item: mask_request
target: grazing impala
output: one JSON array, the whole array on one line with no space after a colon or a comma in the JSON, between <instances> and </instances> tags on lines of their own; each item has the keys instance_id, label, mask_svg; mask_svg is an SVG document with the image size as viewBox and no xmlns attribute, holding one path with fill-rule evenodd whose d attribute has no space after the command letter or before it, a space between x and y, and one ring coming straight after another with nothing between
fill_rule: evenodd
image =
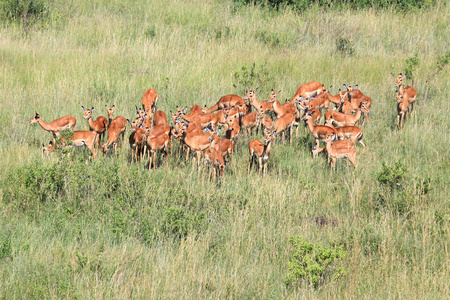
<instances>
[{"instance_id":1,"label":"grazing impala","mask_svg":"<svg viewBox=\"0 0 450 300\"><path fill-rule=\"evenodd\" d=\"M132 126L131 133L129 138L129 142L131 150L131 161L138 161L138 154L140 154L142 161L143 147L144 141L143 134L145 133L145 129L142 125L135 127L133 126L133 122L127 119L127 122Z\"/></svg>"},{"instance_id":2,"label":"grazing impala","mask_svg":"<svg viewBox=\"0 0 450 300\"><path fill-rule=\"evenodd\" d=\"M297 90L290 102L295 102L296 99L300 96L304 97L302 98L307 98L319 94L323 89L323 84L319 82L315 81L311 82L301 85Z\"/></svg>"},{"instance_id":3,"label":"grazing impala","mask_svg":"<svg viewBox=\"0 0 450 300\"><path fill-rule=\"evenodd\" d=\"M153 126L159 125L162 124L167 124L167 121L168 119L164 111L161 111L159 110L155 112L153 116Z\"/></svg>"},{"instance_id":4,"label":"grazing impala","mask_svg":"<svg viewBox=\"0 0 450 300\"><path fill-rule=\"evenodd\" d=\"M355 145L358 141L363 147L363 151L362 155L364 155L366 146L364 142L362 141L363 135L363 131L359 128L355 126L345 126L336 128L332 125L331 121L326 121L324 126L328 126L336 130L336 134L339 139L342 140L346 138L350 139Z\"/></svg>"},{"instance_id":5,"label":"grazing impala","mask_svg":"<svg viewBox=\"0 0 450 300\"><path fill-rule=\"evenodd\" d=\"M248 106L244 99L237 95L227 95L222 97L221 97L217 103L206 111L206 113L211 113L223 108L231 107L232 106L240 107L244 107Z\"/></svg>"},{"instance_id":6,"label":"grazing impala","mask_svg":"<svg viewBox=\"0 0 450 300\"><path fill-rule=\"evenodd\" d=\"M229 139L235 142L240 133L241 128L239 120L239 115L235 115L234 117L227 116L226 118L227 122L225 127L226 131L225 135L227 139Z\"/></svg>"},{"instance_id":7,"label":"grazing impala","mask_svg":"<svg viewBox=\"0 0 450 300\"><path fill-rule=\"evenodd\" d=\"M154 112L155 112L158 99L158 95L154 89L148 89L148 91L147 89L143 95L142 102L142 103L144 111L149 111L150 119Z\"/></svg>"},{"instance_id":8,"label":"grazing impala","mask_svg":"<svg viewBox=\"0 0 450 300\"><path fill-rule=\"evenodd\" d=\"M331 120L332 121L338 126L354 126L359 120L361 116L361 107L367 102L361 102L358 109L357 110L355 115L341 113L341 112L334 111L330 111L326 113L325 114L325 121Z\"/></svg>"},{"instance_id":9,"label":"grazing impala","mask_svg":"<svg viewBox=\"0 0 450 300\"><path fill-rule=\"evenodd\" d=\"M43 144L42 145L43 154L45 154L48 158L50 154L50 153L56 149L56 146L51 140L47 146Z\"/></svg>"},{"instance_id":10,"label":"grazing impala","mask_svg":"<svg viewBox=\"0 0 450 300\"><path fill-rule=\"evenodd\" d=\"M397 81L395 85L399 87L399 94L404 96L403 97L408 101L408 104L411 104L411 115L412 117L415 101L416 101L417 91L411 86L407 86L405 89L403 81L406 77L406 75L404 76L403 77L401 72L397 78Z\"/></svg>"},{"instance_id":11,"label":"grazing impala","mask_svg":"<svg viewBox=\"0 0 450 300\"><path fill-rule=\"evenodd\" d=\"M271 152L271 146L272 140L275 135L275 132L270 133L266 131L266 137L264 143L256 139L249 142L249 156L250 154L248 165L248 173L250 173L250 170L253 164L254 159L258 159L259 167L259 176L262 170L263 176L266 172L268 159L270 158Z\"/></svg>"},{"instance_id":12,"label":"grazing impala","mask_svg":"<svg viewBox=\"0 0 450 300\"><path fill-rule=\"evenodd\" d=\"M209 138L213 135L211 134L202 134L204 133L196 134L198 133L192 134L185 134L184 142L192 151L195 151L197 155L197 166L200 166L200 159L202 151L210 147L210 142ZM186 160L188 160L189 156L189 151L187 151Z\"/></svg>"},{"instance_id":13,"label":"grazing impala","mask_svg":"<svg viewBox=\"0 0 450 300\"><path fill-rule=\"evenodd\" d=\"M277 118L279 118L285 114L289 113L294 114L295 114L296 110L294 102L292 103L288 101L282 105L280 103L278 100L275 100L273 104L274 111L277 116Z\"/></svg>"},{"instance_id":14,"label":"grazing impala","mask_svg":"<svg viewBox=\"0 0 450 300\"><path fill-rule=\"evenodd\" d=\"M35 116L29 119L29 124L35 123L39 123L40 126L45 130L53 134L53 141L54 145L56 142L56 138L60 136L59 132L67 129L71 129L73 130L76 124L76 120L73 116L67 115L53 121L49 123L47 123L43 121L39 114L35 111Z\"/></svg>"},{"instance_id":15,"label":"grazing impala","mask_svg":"<svg viewBox=\"0 0 450 300\"><path fill-rule=\"evenodd\" d=\"M408 113L408 99L401 94L396 93L397 101L398 104L397 109L398 114L397 119L397 125L398 129L402 129L404 126L404 122L406 117Z\"/></svg>"},{"instance_id":16,"label":"grazing impala","mask_svg":"<svg viewBox=\"0 0 450 300\"><path fill-rule=\"evenodd\" d=\"M216 148L217 144L214 137L210 137L209 139L211 143L209 149L208 147L205 151L205 159L206 163L211 163L213 166L213 179L214 181L216 177L216 173L218 174L219 178L223 178L226 164L222 155Z\"/></svg>"},{"instance_id":17,"label":"grazing impala","mask_svg":"<svg viewBox=\"0 0 450 300\"><path fill-rule=\"evenodd\" d=\"M356 148L353 142L350 141L352 145L348 147L342 147L336 146L334 142L333 144L332 141L333 137L328 135L325 139L326 143L326 148L328 157L331 159L331 168L333 169L335 168L336 160L342 158L348 158L348 159L353 165L355 169L357 168L356 155Z\"/></svg>"},{"instance_id":18,"label":"grazing impala","mask_svg":"<svg viewBox=\"0 0 450 300\"><path fill-rule=\"evenodd\" d=\"M239 121L240 119L240 126L242 129L246 128L247 130L248 136L251 136L252 130L252 129L256 127L256 134L258 134L259 120L257 117L258 114L255 112L251 112L249 113L245 114L247 115L240 116Z\"/></svg>"},{"instance_id":19,"label":"grazing impala","mask_svg":"<svg viewBox=\"0 0 450 300\"><path fill-rule=\"evenodd\" d=\"M316 141L316 146L319 147L319 140L323 140L324 141L326 137L330 136L334 136L336 132L333 128L326 126L322 126L320 125L316 126L313 124L312 113L313 112L307 112L302 118L302 120L306 121L309 129Z\"/></svg>"},{"instance_id":20,"label":"grazing impala","mask_svg":"<svg viewBox=\"0 0 450 300\"><path fill-rule=\"evenodd\" d=\"M98 116L95 122L92 118L92 113L94 109L94 107L90 108L92 109L87 109L82 106L81 106L84 112L85 112L83 116L84 119L88 119L90 130L96 132L99 136L96 142L96 146L98 147L99 139L102 143L103 141L103 137L106 131L108 124L108 123L107 119L103 116Z\"/></svg>"}]
</instances>

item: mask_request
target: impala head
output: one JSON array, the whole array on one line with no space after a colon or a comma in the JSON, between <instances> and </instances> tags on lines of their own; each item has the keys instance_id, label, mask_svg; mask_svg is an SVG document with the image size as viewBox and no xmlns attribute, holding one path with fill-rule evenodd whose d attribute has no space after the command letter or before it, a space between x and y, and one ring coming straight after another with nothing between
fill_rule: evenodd
<instances>
[{"instance_id":1,"label":"impala head","mask_svg":"<svg viewBox=\"0 0 450 300\"><path fill-rule=\"evenodd\" d=\"M113 114L115 109L115 105L114 105L110 108L109 109L107 105L105 105L106 111L107 109L108 117L109 119L113 119Z\"/></svg>"},{"instance_id":2,"label":"impala head","mask_svg":"<svg viewBox=\"0 0 450 300\"><path fill-rule=\"evenodd\" d=\"M269 130L265 130L265 135L266 135L264 140L264 144L267 145L269 144L272 139L276 136L277 131L274 131L270 133L270 131Z\"/></svg>"},{"instance_id":3,"label":"impala head","mask_svg":"<svg viewBox=\"0 0 450 300\"><path fill-rule=\"evenodd\" d=\"M207 113L208 108L206 104L205 104L203 108L202 109L202 113Z\"/></svg>"},{"instance_id":4,"label":"impala head","mask_svg":"<svg viewBox=\"0 0 450 300\"><path fill-rule=\"evenodd\" d=\"M396 92L397 103L400 103L402 101L403 97L403 95Z\"/></svg>"},{"instance_id":5,"label":"impala head","mask_svg":"<svg viewBox=\"0 0 450 300\"><path fill-rule=\"evenodd\" d=\"M341 103L344 103L347 98L347 97L349 93L350 92L345 91L347 92L342 92L339 88L339 94Z\"/></svg>"},{"instance_id":6,"label":"impala head","mask_svg":"<svg viewBox=\"0 0 450 300\"><path fill-rule=\"evenodd\" d=\"M107 143L106 143L102 145L102 149L103 157L105 157L109 149L109 144L110 146L109 142Z\"/></svg>"},{"instance_id":7,"label":"impala head","mask_svg":"<svg viewBox=\"0 0 450 300\"><path fill-rule=\"evenodd\" d=\"M275 102L277 99L277 97L281 91L281 90L277 93L276 94L272 88L271 93L269 100L270 101L271 101Z\"/></svg>"},{"instance_id":8,"label":"impala head","mask_svg":"<svg viewBox=\"0 0 450 300\"><path fill-rule=\"evenodd\" d=\"M224 172L226 164L225 164L223 160L222 161L222 162L217 159L216 158L216 162L219 170L219 178L223 178L224 176Z\"/></svg>"},{"instance_id":9,"label":"impala head","mask_svg":"<svg viewBox=\"0 0 450 300\"><path fill-rule=\"evenodd\" d=\"M28 123L29 121L29 125L30 124L37 122L38 122L39 118L40 120L40 115L36 112L35 111L35 116L29 119Z\"/></svg>"},{"instance_id":10,"label":"impala head","mask_svg":"<svg viewBox=\"0 0 450 300\"><path fill-rule=\"evenodd\" d=\"M94 110L94 107L90 108L92 109L87 109L83 106L81 106L84 112L85 112L83 116L84 119L90 119L92 115L92 111Z\"/></svg>"},{"instance_id":11,"label":"impala head","mask_svg":"<svg viewBox=\"0 0 450 300\"><path fill-rule=\"evenodd\" d=\"M255 90L249 89L243 99L246 100L250 100L254 99L255 95L256 97L256 92L258 89L257 87Z\"/></svg>"},{"instance_id":12,"label":"impala head","mask_svg":"<svg viewBox=\"0 0 450 300\"><path fill-rule=\"evenodd\" d=\"M132 133L136 132L136 130L138 126L136 120L135 122L131 122L128 118L127 121L127 123L129 123L131 127L131 131Z\"/></svg>"},{"instance_id":13,"label":"impala head","mask_svg":"<svg viewBox=\"0 0 450 300\"><path fill-rule=\"evenodd\" d=\"M402 76L402 74L401 72L397 78L397 82L396 80L395 86L399 86L403 83L403 79L407 78L405 77L407 76Z\"/></svg>"},{"instance_id":14,"label":"impala head","mask_svg":"<svg viewBox=\"0 0 450 300\"><path fill-rule=\"evenodd\" d=\"M354 94L352 93L354 89L357 89L358 85L348 86L345 84L342 85L347 89L348 94L351 96Z\"/></svg>"},{"instance_id":15,"label":"impala head","mask_svg":"<svg viewBox=\"0 0 450 300\"><path fill-rule=\"evenodd\" d=\"M327 90L324 86L323 84L322 87L322 91L324 94L329 92L332 87L332 84Z\"/></svg>"},{"instance_id":16,"label":"impala head","mask_svg":"<svg viewBox=\"0 0 450 300\"><path fill-rule=\"evenodd\" d=\"M46 154L48 156L54 149L55 151L56 146L54 145L52 141L51 140L47 146L43 144L42 145L42 149L44 154Z\"/></svg>"}]
</instances>

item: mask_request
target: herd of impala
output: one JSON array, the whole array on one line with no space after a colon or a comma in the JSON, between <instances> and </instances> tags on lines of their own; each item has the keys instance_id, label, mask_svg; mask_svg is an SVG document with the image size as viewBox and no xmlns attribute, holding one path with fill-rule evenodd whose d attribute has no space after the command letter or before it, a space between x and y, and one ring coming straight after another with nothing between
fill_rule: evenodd
<instances>
[{"instance_id":1,"label":"herd of impala","mask_svg":"<svg viewBox=\"0 0 450 300\"><path fill-rule=\"evenodd\" d=\"M277 100L277 94L272 90L269 100L259 102L256 98L257 90L250 89L243 98L237 95L226 95L210 108L193 105L187 115L187 107L183 108L176 107L176 112L172 112L170 121L165 113L157 109L158 95L154 89L148 89L143 95L141 108L136 107L136 115L134 120L127 119L122 116L113 117L115 106L106 107L107 117L99 116L94 120L93 116L94 108L81 107L84 112L83 118L88 120L90 131L74 131L70 138L72 146L87 146L96 160L99 146L105 157L111 147L116 153L119 141L123 142L127 124L131 127L129 142L131 150L131 161L142 161L147 153L149 160L149 170L156 168L156 154L161 151L166 158L167 163L173 140L180 143L188 161L190 150L196 154L198 168L203 153L205 162L213 166L213 177L223 177L226 164L231 163L236 141L242 135L252 136L252 131L261 129L264 134L263 142L255 138L248 143L249 150L248 173L254 161L258 161L259 173L265 173L273 142L276 137L281 135L283 145L287 134L291 144L295 126L297 137L300 121L304 121L307 129L317 141L312 150L313 159L321 152L326 152L333 169L338 158L347 158L356 169L356 144L360 142L365 152L365 144L363 140L363 131L355 125L359 122L363 126L365 122L369 122L371 99L354 86L343 85L345 89L332 96L322 83L315 81L300 85L292 99L282 104ZM43 145L44 152L48 154L57 147L56 138L60 136L60 131L68 129L74 130L76 123L75 117L68 115L46 124L37 111L28 123L39 123L44 130L53 134L53 140L47 146ZM400 88L397 94L398 110L397 127L402 129L410 104L412 112L417 93L411 86L403 87L404 77L400 74L395 85ZM324 108L324 125L318 125ZM221 128L225 132L223 137L218 136ZM320 148L320 141L324 142L324 146ZM103 141L106 132L108 140ZM66 141L63 136L62 145Z\"/></svg>"}]
</instances>

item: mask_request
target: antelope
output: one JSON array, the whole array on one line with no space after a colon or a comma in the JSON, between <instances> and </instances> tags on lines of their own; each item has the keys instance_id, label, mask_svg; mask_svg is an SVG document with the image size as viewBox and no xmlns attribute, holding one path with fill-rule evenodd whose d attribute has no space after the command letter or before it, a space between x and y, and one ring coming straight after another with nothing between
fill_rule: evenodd
<instances>
[{"instance_id":1,"label":"antelope","mask_svg":"<svg viewBox=\"0 0 450 300\"><path fill-rule=\"evenodd\" d=\"M143 135L145 131L144 127L141 125L138 127L134 127L133 129L133 122L127 119L127 121L132 127L131 133L129 138L129 142L131 150L131 161L135 160L137 163L138 159L138 152L141 152L141 160L142 158L142 146L144 142Z\"/></svg>"},{"instance_id":2,"label":"antelope","mask_svg":"<svg viewBox=\"0 0 450 300\"><path fill-rule=\"evenodd\" d=\"M316 147L319 147L319 140L323 140L327 137L330 136L334 136L336 132L333 128L326 126L322 126L320 125L316 126L313 124L312 113L313 112L307 112L302 118L302 120L306 121L309 129L316 141Z\"/></svg>"},{"instance_id":3,"label":"antelope","mask_svg":"<svg viewBox=\"0 0 450 300\"><path fill-rule=\"evenodd\" d=\"M240 123L240 127L242 128L246 128L247 130L248 136L251 136L252 130L255 126L256 128L256 134L258 134L259 120L257 117L257 113L255 112L251 112L245 115L241 116L240 117L239 119Z\"/></svg>"},{"instance_id":4,"label":"antelope","mask_svg":"<svg viewBox=\"0 0 450 300\"><path fill-rule=\"evenodd\" d=\"M206 163L210 162L213 166L213 180L215 180L217 171L219 178L223 178L226 164L222 155L216 148L215 138L214 137L210 137L209 139L211 143L209 149L208 147L205 151L205 159Z\"/></svg>"},{"instance_id":5,"label":"antelope","mask_svg":"<svg viewBox=\"0 0 450 300\"><path fill-rule=\"evenodd\" d=\"M203 128L207 127L211 127L214 131L216 129L218 121L218 116L212 113L204 113L192 117L188 115L182 114L179 116L189 122L195 121L199 123L200 123Z\"/></svg>"},{"instance_id":6,"label":"antelope","mask_svg":"<svg viewBox=\"0 0 450 300\"><path fill-rule=\"evenodd\" d=\"M153 126L154 126L162 124L167 124L167 119L168 121L166 114L162 111L159 110L155 112L153 116L153 122L152 120Z\"/></svg>"},{"instance_id":7,"label":"antelope","mask_svg":"<svg viewBox=\"0 0 450 300\"><path fill-rule=\"evenodd\" d=\"M325 119L326 121L330 120L332 121L339 126L354 126L359 120L361 116L361 107L367 102L361 102L358 109L357 110L355 115L341 113L336 111L330 111L326 113L325 114Z\"/></svg>"},{"instance_id":8,"label":"antelope","mask_svg":"<svg viewBox=\"0 0 450 300\"><path fill-rule=\"evenodd\" d=\"M257 139L249 141L249 152L248 173L250 173L250 170L253 164L253 159L258 159L259 167L259 176L262 170L263 176L265 172L266 174L268 160L271 154L271 148L272 140L275 135L275 132L270 133L266 132L266 137L264 143Z\"/></svg>"},{"instance_id":9,"label":"antelope","mask_svg":"<svg viewBox=\"0 0 450 300\"><path fill-rule=\"evenodd\" d=\"M337 137L341 140L342 140L346 138L350 139L355 145L358 141L363 147L363 151L362 155L364 155L366 146L364 142L362 141L363 135L363 131L359 128L355 126L345 126L336 128L332 125L331 121L326 121L324 126L328 126L334 129L335 129Z\"/></svg>"},{"instance_id":10,"label":"antelope","mask_svg":"<svg viewBox=\"0 0 450 300\"><path fill-rule=\"evenodd\" d=\"M282 106L278 100L275 100L273 104L274 111L277 116L277 118L279 118L283 115L288 113L295 114L296 110L295 106L293 103L289 102L285 102Z\"/></svg>"},{"instance_id":11,"label":"antelope","mask_svg":"<svg viewBox=\"0 0 450 300\"><path fill-rule=\"evenodd\" d=\"M105 157L111 145L114 147L115 153L117 153L117 144L119 140L121 134L123 135L125 131L127 122L126 119L120 116L112 120L108 128L108 139L106 143L102 145L102 150L104 158ZM122 118L125 119L125 122L123 122Z\"/></svg>"},{"instance_id":12,"label":"antelope","mask_svg":"<svg viewBox=\"0 0 450 300\"><path fill-rule=\"evenodd\" d=\"M92 131L74 131L72 136L68 138L62 137L63 143L64 145L66 140L67 141L72 141L72 144L68 147L71 148L76 147L85 146L90 150L93 155L93 158L96 159L97 157L97 153L95 149L94 145L96 142L97 136L98 136L96 132ZM53 147L50 147L50 143L49 146L46 151L49 152L53 151L57 146L55 143Z\"/></svg>"},{"instance_id":13,"label":"antelope","mask_svg":"<svg viewBox=\"0 0 450 300\"><path fill-rule=\"evenodd\" d=\"M76 120L75 117L68 115L64 116L60 118L56 119L49 123L46 123L40 116L37 112L35 112L35 116L29 119L29 124L35 123L39 123L40 126L45 130L49 132L53 135L53 143L56 144L56 138L60 136L59 132L67 129L71 129L73 130L76 124Z\"/></svg>"},{"instance_id":14,"label":"antelope","mask_svg":"<svg viewBox=\"0 0 450 300\"><path fill-rule=\"evenodd\" d=\"M397 110L398 114L397 119L397 125L398 129L402 129L404 126L404 121L408 113L408 100L405 96L404 98L404 94L398 94L396 91L397 103L398 103Z\"/></svg>"},{"instance_id":15,"label":"antelope","mask_svg":"<svg viewBox=\"0 0 450 300\"><path fill-rule=\"evenodd\" d=\"M326 95L329 101L335 105L335 109L341 106L341 100L340 93L341 95L341 91L339 88L339 93L335 95L332 95L328 92Z\"/></svg>"},{"instance_id":16,"label":"antelope","mask_svg":"<svg viewBox=\"0 0 450 300\"><path fill-rule=\"evenodd\" d=\"M206 113L211 113L223 108L225 108L233 106L241 107L242 106L246 106L246 103L244 99L237 95L225 95L227 96L222 96L216 104L207 110L206 109Z\"/></svg>"},{"instance_id":17,"label":"antelope","mask_svg":"<svg viewBox=\"0 0 450 300\"><path fill-rule=\"evenodd\" d=\"M108 121L108 127L109 127L112 120L113 119L113 115L115 110L115 105L114 105L110 108L106 105L105 104L106 111L107 109Z\"/></svg>"},{"instance_id":18,"label":"antelope","mask_svg":"<svg viewBox=\"0 0 450 300\"><path fill-rule=\"evenodd\" d=\"M87 109L82 106L81 106L84 112L85 112L83 116L84 119L88 119L90 130L96 132L99 136L96 142L96 146L98 147L99 140L103 142L103 137L106 131L107 125L108 127L108 122L106 118L103 116L98 116L96 120L94 122L92 118L92 113L94 109L94 107L90 108L92 109Z\"/></svg>"},{"instance_id":19,"label":"antelope","mask_svg":"<svg viewBox=\"0 0 450 300\"><path fill-rule=\"evenodd\" d=\"M225 134L226 138L231 140L236 141L237 138L240 132L241 128L239 120L240 116L238 115L236 115L233 117L226 116L227 121L226 128L226 132Z\"/></svg>"},{"instance_id":20,"label":"antelope","mask_svg":"<svg viewBox=\"0 0 450 300\"><path fill-rule=\"evenodd\" d=\"M156 168L156 153L159 151L164 151L165 156L167 165L169 164L169 155L168 150L170 142L170 139L168 135L164 133L154 137L147 137L146 141L146 145L148 149L149 155L149 172L151 169L151 165L152 155L153 153L153 169L155 172Z\"/></svg>"},{"instance_id":21,"label":"antelope","mask_svg":"<svg viewBox=\"0 0 450 300\"><path fill-rule=\"evenodd\" d=\"M343 147L341 148L337 146L333 143L332 142L333 137L328 135L325 139L326 143L326 148L328 157L331 159L331 168L333 169L335 168L336 160L340 158L348 158L348 159L353 165L355 169L357 168L356 155L356 148L353 142L350 141L352 145L348 147Z\"/></svg>"},{"instance_id":22,"label":"antelope","mask_svg":"<svg viewBox=\"0 0 450 300\"><path fill-rule=\"evenodd\" d=\"M350 148L354 146L354 143L351 141L347 139L343 139L345 140L340 140L332 143L335 148ZM315 159L319 153L326 151L326 146L322 147L317 147L317 145L314 145L314 146L311 151L312 151L312 155L313 159ZM328 162L330 162L330 157L328 157Z\"/></svg>"},{"instance_id":23,"label":"antelope","mask_svg":"<svg viewBox=\"0 0 450 300\"><path fill-rule=\"evenodd\" d=\"M158 95L154 89L147 89L144 93L142 99L142 103L144 111L149 111L150 113L150 118L151 118L156 109L156 107L158 99Z\"/></svg>"},{"instance_id":24,"label":"antelope","mask_svg":"<svg viewBox=\"0 0 450 300\"><path fill-rule=\"evenodd\" d=\"M105 107L108 113L108 117L109 121L108 127L112 125L110 124L114 121L116 123L116 127L119 128L120 128L121 132L119 134L123 135L122 136L122 140L124 140L124 138L127 122L126 118L125 118L122 116L117 116L117 117L113 119L113 115L115 110L115 105L113 105L110 109L106 104ZM109 134L109 129L108 131L108 136Z\"/></svg>"},{"instance_id":25,"label":"antelope","mask_svg":"<svg viewBox=\"0 0 450 300\"><path fill-rule=\"evenodd\" d=\"M328 112L330 109L330 101L326 95L329 91L330 90L332 86L330 86L330 88L326 89L324 89L317 95L311 100L310 100L308 104L308 108L317 108L319 109L326 108Z\"/></svg>"},{"instance_id":26,"label":"antelope","mask_svg":"<svg viewBox=\"0 0 450 300\"><path fill-rule=\"evenodd\" d=\"M45 154L48 158L50 154L50 153L54 151L56 149L56 145L52 142L54 141L50 141L48 145L47 146L43 144L42 143L42 148L43 154Z\"/></svg>"},{"instance_id":27,"label":"antelope","mask_svg":"<svg viewBox=\"0 0 450 300\"><path fill-rule=\"evenodd\" d=\"M211 145L211 147L213 147L219 152L222 157L225 157L227 154L229 158L230 165L232 165L233 146L234 146L233 141L229 139L220 139L215 145Z\"/></svg>"},{"instance_id":28,"label":"antelope","mask_svg":"<svg viewBox=\"0 0 450 300\"><path fill-rule=\"evenodd\" d=\"M404 76L403 77L401 72L397 78L397 81L395 85L399 87L399 94L404 95L402 96L408 100L408 104L411 104L411 115L412 117L414 105L416 100L417 92L412 86L407 86L405 89L404 86L403 81L406 77L406 75Z\"/></svg>"},{"instance_id":29,"label":"antelope","mask_svg":"<svg viewBox=\"0 0 450 300\"><path fill-rule=\"evenodd\" d=\"M272 88L270 100L262 101L261 102L257 101L256 96L256 92L258 89L253 90L249 89L246 96L242 99L250 101L249 102L251 106L252 104L258 111L262 109L262 112L267 113L273 112L273 102L275 101L276 97L279 93L275 94Z\"/></svg>"},{"instance_id":30,"label":"antelope","mask_svg":"<svg viewBox=\"0 0 450 300\"><path fill-rule=\"evenodd\" d=\"M319 94L323 89L323 84L319 82L315 81L311 82L301 85L297 90L290 102L294 102L299 96L303 96L301 97L306 98Z\"/></svg>"},{"instance_id":31,"label":"antelope","mask_svg":"<svg viewBox=\"0 0 450 300\"><path fill-rule=\"evenodd\" d=\"M185 135L184 140L185 144L189 147L187 153L186 157L186 161L188 160L189 156L189 149L196 152L197 156L197 164L198 168L200 166L200 162L201 152L209 147L210 147L210 142L209 138L213 134L202 134L204 133L196 134L188 134L184 133Z\"/></svg>"},{"instance_id":32,"label":"antelope","mask_svg":"<svg viewBox=\"0 0 450 300\"><path fill-rule=\"evenodd\" d=\"M290 143L292 143L292 139L293 127L295 123L295 119L294 114L290 113L286 113L276 120L274 124L274 133L276 134L280 132L282 132L282 142L284 146L285 136L285 131L289 129L289 135Z\"/></svg>"}]
</instances>

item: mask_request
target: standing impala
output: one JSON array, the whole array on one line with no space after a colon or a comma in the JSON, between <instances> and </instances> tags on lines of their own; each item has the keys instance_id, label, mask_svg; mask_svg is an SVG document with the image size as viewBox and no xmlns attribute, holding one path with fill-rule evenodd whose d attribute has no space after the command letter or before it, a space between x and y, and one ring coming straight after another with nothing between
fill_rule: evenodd
<instances>
[{"instance_id":1,"label":"standing impala","mask_svg":"<svg viewBox=\"0 0 450 300\"><path fill-rule=\"evenodd\" d=\"M416 100L417 92L412 86L407 86L405 89L403 81L406 77L406 75L404 76L403 77L401 72L397 78L397 81L395 85L399 87L399 94L404 96L403 97L408 101L408 104L411 104L411 115L412 117L414 105Z\"/></svg>"},{"instance_id":2,"label":"standing impala","mask_svg":"<svg viewBox=\"0 0 450 300\"><path fill-rule=\"evenodd\" d=\"M319 147L319 140L323 140L324 142L325 138L326 138L330 136L334 136L336 132L333 128L326 126L322 126L320 125L316 126L313 124L312 113L313 112L307 112L302 118L302 120L306 121L309 129L314 137L316 141L316 147Z\"/></svg>"},{"instance_id":3,"label":"standing impala","mask_svg":"<svg viewBox=\"0 0 450 300\"><path fill-rule=\"evenodd\" d=\"M108 151L110 146L114 146L115 153L117 153L117 145L119 141L120 134L124 134L126 127L127 123L126 118L124 123L121 118L117 117L118 118L113 119L110 124L108 128L108 139L106 143L102 145L102 150L104 158L105 157Z\"/></svg>"},{"instance_id":4,"label":"standing impala","mask_svg":"<svg viewBox=\"0 0 450 300\"><path fill-rule=\"evenodd\" d=\"M92 118L92 112L94 109L94 107L90 108L92 109L87 109L82 106L81 106L84 112L85 112L83 116L84 119L88 119L90 130L96 132L99 136L96 142L96 146L98 147L99 140L103 142L103 137L106 131L108 125L108 121L107 120L104 116L98 116L95 122Z\"/></svg>"},{"instance_id":5,"label":"standing impala","mask_svg":"<svg viewBox=\"0 0 450 300\"><path fill-rule=\"evenodd\" d=\"M53 143L56 144L56 138L60 136L59 132L68 129L72 129L73 131L76 124L76 120L75 117L68 115L64 116L49 123L46 123L40 116L37 112L35 112L35 116L29 119L29 124L35 123L39 123L40 126L45 130L53 134Z\"/></svg>"},{"instance_id":6,"label":"standing impala","mask_svg":"<svg viewBox=\"0 0 450 300\"><path fill-rule=\"evenodd\" d=\"M158 99L158 95L154 89L149 89L147 90L146 90L142 98L142 103L144 111L149 111L150 118L151 118L156 109L156 107Z\"/></svg>"},{"instance_id":7,"label":"standing impala","mask_svg":"<svg viewBox=\"0 0 450 300\"><path fill-rule=\"evenodd\" d=\"M264 143L256 139L249 142L249 156L250 154L248 165L248 173L250 173L250 170L253 164L254 159L258 159L259 167L259 176L262 170L263 176L265 172L266 174L267 163L271 153L271 148L272 140L275 135L275 132L270 133L266 131L266 137Z\"/></svg>"},{"instance_id":8,"label":"standing impala","mask_svg":"<svg viewBox=\"0 0 450 300\"><path fill-rule=\"evenodd\" d=\"M310 82L302 85L298 88L295 94L291 100L291 102L293 102L300 96L304 97L302 98L307 98L319 94L323 89L323 84L319 82L315 81L314 82Z\"/></svg>"},{"instance_id":9,"label":"standing impala","mask_svg":"<svg viewBox=\"0 0 450 300\"><path fill-rule=\"evenodd\" d=\"M358 141L363 147L363 151L362 156L363 154L364 156L366 144L362 141L363 135L363 131L359 128L355 126L345 126L336 128L331 124L333 123L329 120L325 122L325 126L328 126L334 129L335 129L337 137L342 141L345 137L346 138L350 139L355 145Z\"/></svg>"},{"instance_id":10,"label":"standing impala","mask_svg":"<svg viewBox=\"0 0 450 300\"><path fill-rule=\"evenodd\" d=\"M336 164L336 160L342 158L348 158L349 160L353 165L355 169L357 168L356 155L356 148L353 142L350 143L354 145L352 145L348 147L339 147L334 143L332 143L333 136L328 136L325 138L326 144L326 148L328 157L331 159L331 168L334 169Z\"/></svg>"},{"instance_id":11,"label":"standing impala","mask_svg":"<svg viewBox=\"0 0 450 300\"><path fill-rule=\"evenodd\" d=\"M398 114L397 119L397 125L398 129L402 129L404 126L404 122L406 117L408 113L408 99L401 94L396 93L397 101L398 104L397 109Z\"/></svg>"}]
</instances>

